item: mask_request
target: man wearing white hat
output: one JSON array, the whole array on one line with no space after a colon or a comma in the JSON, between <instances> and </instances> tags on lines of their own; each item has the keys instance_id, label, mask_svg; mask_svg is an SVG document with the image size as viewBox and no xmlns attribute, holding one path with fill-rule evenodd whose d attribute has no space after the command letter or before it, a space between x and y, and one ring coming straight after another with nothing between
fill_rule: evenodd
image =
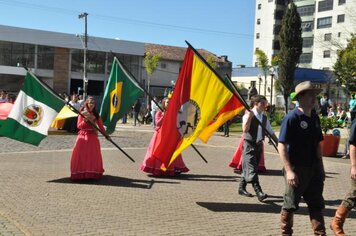
<instances>
[{"instance_id":1,"label":"man wearing white hat","mask_svg":"<svg viewBox=\"0 0 356 236\"><path fill-rule=\"evenodd\" d=\"M325 207L324 199L322 195L324 185L325 175L320 148L320 143L323 139L319 118L314 109L317 99L316 97L322 90L318 88L309 81L305 81L297 85L295 89L295 99L299 102L299 106L286 115L281 125L278 148L279 154L284 166L285 189L284 198L281 214L281 225L282 235L292 235L293 219L294 212L298 209L302 196L308 207L311 224L315 235L325 235L325 224L322 211Z\"/></svg>"}]
</instances>

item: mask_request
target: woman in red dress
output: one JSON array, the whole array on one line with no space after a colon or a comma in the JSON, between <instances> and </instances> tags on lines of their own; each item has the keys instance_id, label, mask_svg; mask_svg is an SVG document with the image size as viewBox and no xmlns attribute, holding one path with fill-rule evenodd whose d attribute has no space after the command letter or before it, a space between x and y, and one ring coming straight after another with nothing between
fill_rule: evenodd
<instances>
[{"instance_id":1,"label":"woman in red dress","mask_svg":"<svg viewBox=\"0 0 356 236\"><path fill-rule=\"evenodd\" d=\"M186 166L182 158L182 155L179 155L167 169L166 171L161 170L162 162L153 157L152 156L153 146L154 148L157 136L160 131L164 116L164 111L158 110L155 117L156 122L156 126L155 131L152 137L150 142L143 162L140 167L142 171L153 174L155 176L174 176L183 172L187 172L190 170ZM168 106L168 98L164 98L162 102L163 110Z\"/></svg>"},{"instance_id":2,"label":"woman in red dress","mask_svg":"<svg viewBox=\"0 0 356 236\"><path fill-rule=\"evenodd\" d=\"M94 179L100 179L104 173L102 158L100 144L98 137L98 132L89 122L89 120L99 128L105 135L107 139L111 139L106 132L101 119L98 113L95 108L95 101L93 97L88 97L86 101L80 110L84 117L80 116L78 118L77 126L79 130L78 134L73 150L71 158L71 180Z\"/></svg>"}]
</instances>

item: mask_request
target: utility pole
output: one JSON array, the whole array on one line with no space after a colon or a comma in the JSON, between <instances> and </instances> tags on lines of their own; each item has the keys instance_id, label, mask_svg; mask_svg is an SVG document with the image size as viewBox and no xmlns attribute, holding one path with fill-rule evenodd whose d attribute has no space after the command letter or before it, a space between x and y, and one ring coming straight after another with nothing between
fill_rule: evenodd
<instances>
[{"instance_id":1,"label":"utility pole","mask_svg":"<svg viewBox=\"0 0 356 236\"><path fill-rule=\"evenodd\" d=\"M78 17L80 19L84 18L85 22L85 26L84 41L84 55L83 72L83 99L86 100L87 96L88 79L87 76L87 44L88 40L87 29L87 19L88 13L84 12L85 13L81 13Z\"/></svg>"}]
</instances>

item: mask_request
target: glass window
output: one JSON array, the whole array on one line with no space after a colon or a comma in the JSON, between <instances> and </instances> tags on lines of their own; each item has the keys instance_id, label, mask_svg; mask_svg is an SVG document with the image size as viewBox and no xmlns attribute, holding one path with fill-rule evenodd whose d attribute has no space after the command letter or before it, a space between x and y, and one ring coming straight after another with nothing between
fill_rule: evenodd
<instances>
[{"instance_id":1,"label":"glass window","mask_svg":"<svg viewBox=\"0 0 356 236\"><path fill-rule=\"evenodd\" d=\"M310 63L312 60L312 53L302 53L299 59L299 63Z\"/></svg>"},{"instance_id":2,"label":"glass window","mask_svg":"<svg viewBox=\"0 0 356 236\"><path fill-rule=\"evenodd\" d=\"M280 44L279 40L274 40L272 45L272 49L275 50L280 50Z\"/></svg>"},{"instance_id":3,"label":"glass window","mask_svg":"<svg viewBox=\"0 0 356 236\"><path fill-rule=\"evenodd\" d=\"M326 50L324 51L323 52L323 58L330 58L330 50Z\"/></svg>"},{"instance_id":4,"label":"glass window","mask_svg":"<svg viewBox=\"0 0 356 236\"><path fill-rule=\"evenodd\" d=\"M83 72L83 64L84 54L83 50L82 50L74 49L76 50L72 50L71 55L71 70L77 72Z\"/></svg>"},{"instance_id":5,"label":"glass window","mask_svg":"<svg viewBox=\"0 0 356 236\"><path fill-rule=\"evenodd\" d=\"M276 4L279 5L286 5L286 0L276 0Z\"/></svg>"},{"instance_id":6,"label":"glass window","mask_svg":"<svg viewBox=\"0 0 356 236\"><path fill-rule=\"evenodd\" d=\"M326 11L334 9L333 8L333 0L323 0L325 1L320 1L318 4L318 12Z\"/></svg>"},{"instance_id":7,"label":"glass window","mask_svg":"<svg viewBox=\"0 0 356 236\"><path fill-rule=\"evenodd\" d=\"M274 35L278 35L280 32L282 25L274 25L273 32Z\"/></svg>"},{"instance_id":8,"label":"glass window","mask_svg":"<svg viewBox=\"0 0 356 236\"><path fill-rule=\"evenodd\" d=\"M259 39L260 37L260 33L256 33L256 39Z\"/></svg>"},{"instance_id":9,"label":"glass window","mask_svg":"<svg viewBox=\"0 0 356 236\"><path fill-rule=\"evenodd\" d=\"M324 36L324 41L331 41L331 38L332 34L330 33L326 33Z\"/></svg>"},{"instance_id":10,"label":"glass window","mask_svg":"<svg viewBox=\"0 0 356 236\"><path fill-rule=\"evenodd\" d=\"M257 19L257 25L260 25L261 21L260 19Z\"/></svg>"},{"instance_id":11,"label":"glass window","mask_svg":"<svg viewBox=\"0 0 356 236\"><path fill-rule=\"evenodd\" d=\"M325 17L323 18L318 18L317 21L317 28L319 29L324 28L328 28L332 26L332 17Z\"/></svg>"},{"instance_id":12,"label":"glass window","mask_svg":"<svg viewBox=\"0 0 356 236\"><path fill-rule=\"evenodd\" d=\"M105 72L105 52L89 51L88 50L87 57L87 72L91 73L104 74Z\"/></svg>"},{"instance_id":13,"label":"glass window","mask_svg":"<svg viewBox=\"0 0 356 236\"><path fill-rule=\"evenodd\" d=\"M262 9L261 8L261 4L258 4L258 10Z\"/></svg>"},{"instance_id":14,"label":"glass window","mask_svg":"<svg viewBox=\"0 0 356 236\"><path fill-rule=\"evenodd\" d=\"M314 26L314 22L312 21L305 21L307 22L303 22L302 21L301 26L303 32L309 32L313 30Z\"/></svg>"},{"instance_id":15,"label":"glass window","mask_svg":"<svg viewBox=\"0 0 356 236\"><path fill-rule=\"evenodd\" d=\"M345 21L345 14L340 14L342 15L338 15L337 18L337 23L341 23Z\"/></svg>"},{"instance_id":16,"label":"glass window","mask_svg":"<svg viewBox=\"0 0 356 236\"><path fill-rule=\"evenodd\" d=\"M34 68L35 49L35 45L10 42L0 41L0 65L13 66L26 67L30 68Z\"/></svg>"},{"instance_id":17,"label":"glass window","mask_svg":"<svg viewBox=\"0 0 356 236\"><path fill-rule=\"evenodd\" d=\"M303 38L303 48L309 48L313 46L313 37L307 37Z\"/></svg>"},{"instance_id":18,"label":"glass window","mask_svg":"<svg viewBox=\"0 0 356 236\"><path fill-rule=\"evenodd\" d=\"M314 14L315 10L315 5L308 5L306 6L302 6L297 8L297 10L300 16L312 16Z\"/></svg>"},{"instance_id":19,"label":"glass window","mask_svg":"<svg viewBox=\"0 0 356 236\"><path fill-rule=\"evenodd\" d=\"M339 0L338 3L338 5L341 5L346 3L346 0Z\"/></svg>"},{"instance_id":20,"label":"glass window","mask_svg":"<svg viewBox=\"0 0 356 236\"><path fill-rule=\"evenodd\" d=\"M139 66L139 56L135 56L122 54L115 54L124 65L133 75L137 80L139 77L139 70L141 69ZM112 65L113 59L113 55L109 54L108 59L108 73L110 73Z\"/></svg>"},{"instance_id":21,"label":"glass window","mask_svg":"<svg viewBox=\"0 0 356 236\"><path fill-rule=\"evenodd\" d=\"M275 10L274 18L278 20L282 20L284 13L284 11L282 10Z\"/></svg>"},{"instance_id":22,"label":"glass window","mask_svg":"<svg viewBox=\"0 0 356 236\"><path fill-rule=\"evenodd\" d=\"M341 37L341 32L338 32L338 37Z\"/></svg>"},{"instance_id":23,"label":"glass window","mask_svg":"<svg viewBox=\"0 0 356 236\"><path fill-rule=\"evenodd\" d=\"M37 67L41 69L51 69L52 71L54 64L54 47L44 46L39 45L38 47L37 54Z\"/></svg>"}]
</instances>

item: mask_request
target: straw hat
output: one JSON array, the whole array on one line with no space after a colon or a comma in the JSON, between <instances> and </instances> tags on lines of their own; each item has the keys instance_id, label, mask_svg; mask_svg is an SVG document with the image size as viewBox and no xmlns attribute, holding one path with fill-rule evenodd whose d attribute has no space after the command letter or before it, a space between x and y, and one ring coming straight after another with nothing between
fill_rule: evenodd
<instances>
[{"instance_id":1,"label":"straw hat","mask_svg":"<svg viewBox=\"0 0 356 236\"><path fill-rule=\"evenodd\" d=\"M317 91L315 92L319 93L323 90L319 88L317 88L313 83L312 85L311 81L305 81L300 83L296 86L295 90L295 94L293 100L296 100L299 94L305 91L312 90Z\"/></svg>"}]
</instances>

